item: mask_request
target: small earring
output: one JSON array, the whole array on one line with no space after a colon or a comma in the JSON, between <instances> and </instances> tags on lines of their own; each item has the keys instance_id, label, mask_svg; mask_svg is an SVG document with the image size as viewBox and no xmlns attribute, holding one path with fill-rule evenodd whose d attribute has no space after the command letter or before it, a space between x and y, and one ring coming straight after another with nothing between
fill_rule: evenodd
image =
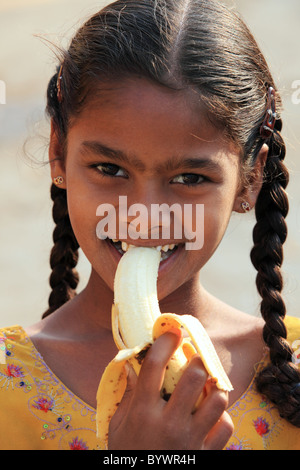
<instances>
[{"instance_id":1,"label":"small earring","mask_svg":"<svg viewBox=\"0 0 300 470\"><path fill-rule=\"evenodd\" d=\"M251 209L250 204L247 202L242 202L241 206L244 211L245 212L249 212Z\"/></svg>"},{"instance_id":2,"label":"small earring","mask_svg":"<svg viewBox=\"0 0 300 470\"><path fill-rule=\"evenodd\" d=\"M65 179L61 176L58 176L53 179L54 183L54 184L59 185L63 184L64 180Z\"/></svg>"}]
</instances>

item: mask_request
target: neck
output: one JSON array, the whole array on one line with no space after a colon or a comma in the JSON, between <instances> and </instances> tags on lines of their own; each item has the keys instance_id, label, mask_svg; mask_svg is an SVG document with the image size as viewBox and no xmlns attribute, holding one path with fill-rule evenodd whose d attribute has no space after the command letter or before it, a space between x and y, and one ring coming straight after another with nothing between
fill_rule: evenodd
<instances>
[{"instance_id":1,"label":"neck","mask_svg":"<svg viewBox=\"0 0 300 470\"><path fill-rule=\"evenodd\" d=\"M195 276L180 287L174 292L160 301L160 308L162 313L171 313L192 315L199 319L203 325L207 324L211 319L209 315L209 296L200 283L199 276Z\"/></svg>"},{"instance_id":2,"label":"neck","mask_svg":"<svg viewBox=\"0 0 300 470\"><path fill-rule=\"evenodd\" d=\"M212 320L210 313L210 296L200 284L199 276L195 276L189 280L168 296L159 301L160 309L162 313L172 313L193 315L199 319L203 325L210 323ZM91 325L95 328L99 327L111 329L111 307L113 303L114 295L113 293L94 271L92 271L89 281L85 289L76 298L77 307L81 317L84 322Z\"/></svg>"},{"instance_id":3,"label":"neck","mask_svg":"<svg viewBox=\"0 0 300 470\"><path fill-rule=\"evenodd\" d=\"M92 270L89 280L85 288L72 300L68 302L55 312L49 316L45 325L49 329L59 326L61 331L65 334L82 338L90 338L99 335L101 331L106 334L111 331L111 309L113 302L114 296L113 292L97 274ZM212 318L210 297L200 284L199 277L195 276L159 302L161 312L193 315L200 320L204 327L211 327Z\"/></svg>"},{"instance_id":4,"label":"neck","mask_svg":"<svg viewBox=\"0 0 300 470\"><path fill-rule=\"evenodd\" d=\"M89 280L86 286L80 294L78 294L74 300L72 307L78 311L82 321L87 328L91 327L93 329L102 328L110 330L111 328L111 309L114 296L112 291L98 275L92 270Z\"/></svg>"}]
</instances>

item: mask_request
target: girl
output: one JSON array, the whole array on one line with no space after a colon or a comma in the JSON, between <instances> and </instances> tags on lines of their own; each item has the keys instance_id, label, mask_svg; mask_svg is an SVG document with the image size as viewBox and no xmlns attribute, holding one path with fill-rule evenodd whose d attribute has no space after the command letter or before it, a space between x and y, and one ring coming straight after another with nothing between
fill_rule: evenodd
<instances>
[{"instance_id":1,"label":"girl","mask_svg":"<svg viewBox=\"0 0 300 470\"><path fill-rule=\"evenodd\" d=\"M82 26L62 56L56 72L49 82L47 111L52 121L49 151L52 181L53 217L56 224L50 261L51 267L49 308L39 323L25 330L20 326L1 329L1 361L0 414L5 435L1 437L1 449L98 449L95 428L96 391L104 368L117 352L112 338L110 322L114 276L122 251L121 241L140 246L177 245L159 267L158 292L161 311L193 315L201 321L211 338L235 390L227 396L210 382L198 356L194 355L168 403L161 398L159 392L166 365L180 341L180 334L168 333L158 339L147 354L138 379L128 367L128 387L110 426L108 445L110 449L296 449L300 447L300 378L292 346L300 335L300 321L285 316L280 267L283 259L282 247L287 235L285 220L288 210L287 194L288 172L284 165L285 147L281 132L281 101L265 60L250 32L236 14L215 0L118 0L95 15ZM118 211L119 196L127 196L128 206L137 201L149 208L153 203L205 204L204 245L200 251L184 250L185 240L140 239L100 240L96 235L96 210L99 204L110 202ZM250 258L257 271L257 287L262 298L260 320L226 305L206 292L199 281L199 274L222 240L232 212L245 212L255 210L257 221L253 233L254 245ZM91 274L86 288L75 296L78 279L76 268L79 246L91 262ZM194 414L192 407L205 386L208 395Z\"/></svg>"}]
</instances>

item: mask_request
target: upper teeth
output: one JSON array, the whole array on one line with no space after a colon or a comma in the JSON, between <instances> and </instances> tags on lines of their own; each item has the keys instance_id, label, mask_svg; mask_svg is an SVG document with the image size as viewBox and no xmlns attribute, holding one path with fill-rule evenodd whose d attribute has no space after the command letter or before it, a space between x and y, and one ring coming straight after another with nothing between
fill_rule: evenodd
<instances>
[{"instance_id":1,"label":"upper teeth","mask_svg":"<svg viewBox=\"0 0 300 470\"><path fill-rule=\"evenodd\" d=\"M168 250L172 250L178 245L172 244L166 244L168 245L154 247L158 250L156 251L162 251L167 252ZM121 245L124 252L129 251L127 250L135 245L133 245L129 244L123 241L122 241ZM119 241L120 240L115 239L111 240L115 243Z\"/></svg>"}]
</instances>

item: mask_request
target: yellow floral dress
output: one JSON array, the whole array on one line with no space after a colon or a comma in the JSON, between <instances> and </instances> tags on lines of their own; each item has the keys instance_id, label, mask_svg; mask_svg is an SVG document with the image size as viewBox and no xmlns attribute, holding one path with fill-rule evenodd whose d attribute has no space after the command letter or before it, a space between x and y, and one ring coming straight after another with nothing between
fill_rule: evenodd
<instances>
[{"instance_id":1,"label":"yellow floral dress","mask_svg":"<svg viewBox=\"0 0 300 470\"><path fill-rule=\"evenodd\" d=\"M49 368L21 326L15 326L0 329L0 418L2 433L0 440L0 450L99 450L96 435L96 410L89 406L71 392L55 375ZM254 389L255 376L246 391L228 410L235 425L233 434L224 450L300 450L300 430L279 417L278 410ZM294 349L296 363L300 342L300 319L287 317L288 340ZM256 371L269 361L267 353Z\"/></svg>"}]
</instances>

